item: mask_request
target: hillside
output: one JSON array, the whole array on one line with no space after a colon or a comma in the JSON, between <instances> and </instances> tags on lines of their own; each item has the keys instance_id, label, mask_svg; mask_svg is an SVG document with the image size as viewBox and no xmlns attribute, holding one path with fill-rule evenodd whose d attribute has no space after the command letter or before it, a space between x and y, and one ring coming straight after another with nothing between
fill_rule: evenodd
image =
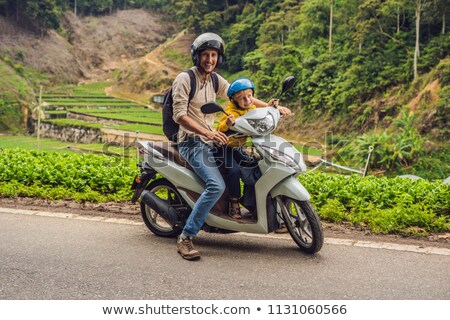
<instances>
[{"instance_id":1,"label":"hillside","mask_svg":"<svg viewBox=\"0 0 450 320\"><path fill-rule=\"evenodd\" d=\"M450 59L443 59L429 72L421 76L407 86L391 87L383 96L372 99L358 108L354 108L349 116L332 117L326 114L320 114L316 117L304 113L298 101L294 100L289 102L290 107L295 110L297 116L290 119L281 127L281 132L286 128L291 128L284 133L294 140L305 142L312 140L324 141L326 132L331 130L336 134L361 134L378 128L385 129L390 127L395 119L400 117L402 111L408 110L417 114L416 128L423 134L430 134L435 140L446 141L450 138L450 131L446 125L448 118L448 106L446 102L449 98ZM189 48L195 36L184 31L178 34L143 57L131 61L121 69L116 86L111 89L111 93L127 97L137 97L145 102L154 94L159 94L165 91L171 84L177 73L191 66ZM229 81L238 76L232 74ZM270 99L269 95L261 98Z\"/></svg>"},{"instance_id":2,"label":"hillside","mask_svg":"<svg viewBox=\"0 0 450 320\"><path fill-rule=\"evenodd\" d=\"M101 81L111 77L113 72L127 65L129 61L142 56L151 51L172 34L174 29L172 24L165 22L160 22L160 15L143 10L123 10L109 16L88 17L76 17L70 12L66 12L61 21L61 26L58 31L49 30L47 35L41 37L32 30L24 28L13 20L0 16L0 71L2 75L8 75L0 78L0 105L1 109L0 126L0 131L18 131L23 130L26 119L41 85L44 91L57 84L63 84Z\"/></svg>"},{"instance_id":3,"label":"hillside","mask_svg":"<svg viewBox=\"0 0 450 320\"><path fill-rule=\"evenodd\" d=\"M151 50L173 33L173 27L167 23L161 23L159 15L142 10L123 10L109 16L88 17L76 17L70 12L65 13L61 22L62 26L59 31L49 30L48 35L41 37L28 30L24 29L13 21L0 15L0 53L8 57L16 63L35 69L46 74L51 82L77 83L81 80L97 79L101 76L109 76L111 72L121 67L131 59L142 56Z\"/></svg>"},{"instance_id":4,"label":"hillside","mask_svg":"<svg viewBox=\"0 0 450 320\"><path fill-rule=\"evenodd\" d=\"M222 72L229 81L241 76L251 77L255 81L257 98L268 99L277 92L282 78L290 74L297 76L297 83L293 90L284 96L282 103L288 105L296 114L282 123L279 132L287 138L324 151L328 157L337 156L350 165L358 165L366 157L368 144L376 146L376 154L371 165L382 173L411 167L423 161L432 171L433 161L423 160L431 155L439 157L439 176L448 177L450 157L448 145L450 135L448 127L450 90L450 63L448 57L448 38L434 29L423 41L419 76L413 79L411 65L414 31L410 24L393 38L389 39L369 28L362 34L353 35L368 37L366 46L357 48L352 38L345 37L347 28L358 30L354 20L347 21L344 16L351 13L341 9L340 23L342 28L336 31L333 53L327 51L324 34L326 18L321 20L321 29L314 29L315 37L303 33L314 20L313 0L303 3L286 2L286 11L278 16L278 22L295 15L295 20L286 20L290 26L271 24L267 11L262 4L224 8L209 8L228 17L212 29L216 28L226 41L226 58ZM117 83L106 90L109 95L149 104L149 100L155 94L161 94L169 87L177 73L191 66L189 49L194 37L194 31L175 34L175 28L158 14L140 10L123 10L111 15L79 18L70 13L64 14L58 31L50 30L46 36L40 37L0 16L0 69L12 75L0 83L0 106L5 106L7 117L0 117L0 130L14 131L23 124L19 110L30 110L40 85L44 85L44 91L55 84L90 82L111 80ZM270 32L272 27L284 34L282 40ZM327 6L322 3L317 10L326 13ZM237 20L230 15L234 9L241 17ZM404 16L411 21L413 14L408 11ZM276 2L270 7L275 10L282 3ZM202 32L194 25L195 34ZM347 142L346 148L342 148L342 140ZM359 12L357 7L352 7L353 12ZM186 18L185 25L192 21Z\"/></svg>"},{"instance_id":5,"label":"hillside","mask_svg":"<svg viewBox=\"0 0 450 320\"><path fill-rule=\"evenodd\" d=\"M178 73L190 67L191 63L189 50L195 35L190 34L185 31L182 31L166 41L147 54L145 56L131 61L120 70L116 86L112 87L108 92L109 94L121 97L139 101L143 103L149 103L149 99L154 95L164 93L171 84Z\"/></svg>"},{"instance_id":6,"label":"hillside","mask_svg":"<svg viewBox=\"0 0 450 320\"><path fill-rule=\"evenodd\" d=\"M436 66L410 83L390 87L365 103L350 108L349 112L337 114L318 112L312 113L304 108L299 98L292 97L284 102L295 112L295 116L281 122L278 133L290 140L314 148L323 150L327 157L344 165L356 168L361 166L367 156L368 145L375 146L375 151L371 163L374 172L379 174L390 173L416 174L428 178L446 178L450 173L450 156L449 147L450 131L447 124L450 114L448 104L450 97L450 60L446 58L439 61ZM148 103L148 99L155 94L160 94L169 87L176 74L191 65L188 49L194 36L182 32L172 39L162 44L144 57L132 61L121 69L117 85L110 90L111 94ZM229 80L242 75L225 73ZM257 96L265 100L271 97L267 96Z\"/></svg>"}]
</instances>

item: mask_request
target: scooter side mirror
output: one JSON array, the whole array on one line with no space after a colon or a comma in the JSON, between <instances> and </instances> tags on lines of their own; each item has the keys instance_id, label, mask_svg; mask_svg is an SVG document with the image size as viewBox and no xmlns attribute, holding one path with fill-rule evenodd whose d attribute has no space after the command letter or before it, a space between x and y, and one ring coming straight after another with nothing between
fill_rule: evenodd
<instances>
[{"instance_id":1,"label":"scooter side mirror","mask_svg":"<svg viewBox=\"0 0 450 320\"><path fill-rule=\"evenodd\" d=\"M291 88L295 83L295 77L293 76L289 76L285 78L282 84L282 90L281 92L276 99L279 99L281 96L283 94Z\"/></svg>"},{"instance_id":2,"label":"scooter side mirror","mask_svg":"<svg viewBox=\"0 0 450 320\"><path fill-rule=\"evenodd\" d=\"M222 107L220 105L213 101L209 102L208 102L202 105L201 108L202 113L206 114L210 114L218 112L222 112L226 114L226 113Z\"/></svg>"},{"instance_id":3,"label":"scooter side mirror","mask_svg":"<svg viewBox=\"0 0 450 320\"><path fill-rule=\"evenodd\" d=\"M295 77L293 76L289 76L283 81L282 86L282 92L286 92L287 91L294 85L295 81Z\"/></svg>"}]
</instances>

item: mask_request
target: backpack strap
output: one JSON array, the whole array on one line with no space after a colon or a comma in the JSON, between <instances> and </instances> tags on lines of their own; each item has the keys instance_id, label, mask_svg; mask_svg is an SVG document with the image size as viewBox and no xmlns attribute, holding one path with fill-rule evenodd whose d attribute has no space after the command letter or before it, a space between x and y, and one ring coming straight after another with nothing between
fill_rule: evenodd
<instances>
[{"instance_id":1,"label":"backpack strap","mask_svg":"<svg viewBox=\"0 0 450 320\"><path fill-rule=\"evenodd\" d=\"M219 82L217 74L218 73L212 72L211 75L212 80L214 89L216 94L217 94L219 87Z\"/></svg>"},{"instance_id":2,"label":"backpack strap","mask_svg":"<svg viewBox=\"0 0 450 320\"><path fill-rule=\"evenodd\" d=\"M190 79L190 88L188 104L192 99L196 91L196 81L194 71L190 69L186 70L185 72L189 75Z\"/></svg>"}]
</instances>

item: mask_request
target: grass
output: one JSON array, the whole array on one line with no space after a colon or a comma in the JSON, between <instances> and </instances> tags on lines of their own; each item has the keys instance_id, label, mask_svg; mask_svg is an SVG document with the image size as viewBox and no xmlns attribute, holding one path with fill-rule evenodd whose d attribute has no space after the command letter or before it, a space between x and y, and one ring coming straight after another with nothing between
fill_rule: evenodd
<instances>
[{"instance_id":1,"label":"grass","mask_svg":"<svg viewBox=\"0 0 450 320\"><path fill-rule=\"evenodd\" d=\"M109 102L129 102L127 101L121 100L119 99L100 96L55 96L53 97L43 97L43 100L49 103L63 102L80 101L96 103Z\"/></svg>"},{"instance_id":2,"label":"grass","mask_svg":"<svg viewBox=\"0 0 450 320\"><path fill-rule=\"evenodd\" d=\"M124 125L115 126L114 129L115 129L134 132L147 133L152 134L163 135L163 133L162 126L152 126L148 125L132 124L126 124Z\"/></svg>"},{"instance_id":3,"label":"grass","mask_svg":"<svg viewBox=\"0 0 450 320\"><path fill-rule=\"evenodd\" d=\"M174 62L181 67L188 68L192 65L191 57L177 50L172 50L164 49L166 50L162 51L162 56Z\"/></svg>"},{"instance_id":4,"label":"grass","mask_svg":"<svg viewBox=\"0 0 450 320\"><path fill-rule=\"evenodd\" d=\"M42 122L44 122L51 123L58 126L63 127L64 127L70 126L75 127L94 128L97 129L103 128L105 126L103 124L88 122L80 120L74 119L53 119L51 120L46 120Z\"/></svg>"},{"instance_id":5,"label":"grass","mask_svg":"<svg viewBox=\"0 0 450 320\"><path fill-rule=\"evenodd\" d=\"M163 133L161 125L162 121L161 113L155 111L144 109L144 106L133 102L105 96L105 88L112 85L112 82L101 82L97 83L92 83L79 86L62 86L54 88L43 96L43 100L53 106L65 107L66 110L49 110L45 113L52 115L63 114L68 112L81 113L108 119L113 119L131 122L129 124L115 125L108 125L74 119L64 119L66 118L45 120L45 122L49 122L62 127L70 126L101 129L102 128L110 128L120 130L162 135ZM146 123L144 124L138 124L133 122Z\"/></svg>"},{"instance_id":6,"label":"grass","mask_svg":"<svg viewBox=\"0 0 450 320\"><path fill-rule=\"evenodd\" d=\"M321 156L323 153L323 151L318 149L315 149L303 146L304 145L294 144L294 147L300 152L304 154L310 155Z\"/></svg>"},{"instance_id":7,"label":"grass","mask_svg":"<svg viewBox=\"0 0 450 320\"><path fill-rule=\"evenodd\" d=\"M98 83L85 84L81 86L65 86L57 87L44 95L44 100L52 105L56 105L66 107L71 107L70 112L86 114L107 119L112 119L143 123L148 124L141 124L133 123L118 125L107 125L74 119L54 119L45 121L61 126L71 126L91 128L108 128L127 131L163 135L162 126L162 117L160 112L146 109L137 104L114 98L106 97L104 93L105 88L113 84L112 82L102 82ZM320 155L322 151L309 148L299 145L294 145L298 150L304 153L316 155ZM69 112L66 110L49 110L45 113L52 114L63 114ZM178 52L168 52L167 55L176 55ZM225 99L221 102L225 103Z\"/></svg>"},{"instance_id":8,"label":"grass","mask_svg":"<svg viewBox=\"0 0 450 320\"><path fill-rule=\"evenodd\" d=\"M100 108L98 104L97 106L90 106L86 108L72 108L69 110L49 110L45 112L50 115L55 114L65 114L69 111L75 113L80 113L103 118L108 119L113 119L133 122L146 123L156 126L162 125L162 116L160 112L147 109L143 107L120 107L120 106L113 108ZM72 122L68 119L59 122L60 125L64 125L71 124L79 126L83 126L83 123L78 120L78 122ZM150 130L152 134L156 130ZM161 133L163 131L156 131ZM135 130L131 128L133 132Z\"/></svg>"},{"instance_id":9,"label":"grass","mask_svg":"<svg viewBox=\"0 0 450 320\"><path fill-rule=\"evenodd\" d=\"M160 112L143 109L125 109L121 108L117 110L95 110L75 109L72 111L109 119L115 119L120 120L137 122L158 125L162 125L162 116Z\"/></svg>"},{"instance_id":10,"label":"grass","mask_svg":"<svg viewBox=\"0 0 450 320\"><path fill-rule=\"evenodd\" d=\"M302 175L298 178L312 196L311 200L321 218L331 222L350 224L360 229L382 234L398 234L406 236L426 236L432 233L442 233L450 231L450 185L440 182L422 181L413 181L406 179L368 176L364 178L356 175L346 176L316 173ZM77 201L125 201L130 199L131 195L130 185L137 172L136 163L129 150L129 158L112 157L82 154L70 155L53 152L39 152L8 148L0 150L0 195L8 197L28 196L49 199L71 199Z\"/></svg>"},{"instance_id":11,"label":"grass","mask_svg":"<svg viewBox=\"0 0 450 320\"><path fill-rule=\"evenodd\" d=\"M115 82L97 82L95 83L88 83L77 86L70 85L66 85L54 87L48 92L45 94L58 94L63 93L77 95L100 95L105 96L105 88L112 86Z\"/></svg>"},{"instance_id":12,"label":"grass","mask_svg":"<svg viewBox=\"0 0 450 320\"><path fill-rule=\"evenodd\" d=\"M52 115L63 114L67 115L68 111L66 110L46 110L45 113L46 114Z\"/></svg>"},{"instance_id":13,"label":"grass","mask_svg":"<svg viewBox=\"0 0 450 320\"><path fill-rule=\"evenodd\" d=\"M122 147L98 143L92 144L87 144L64 142L56 139L46 138L40 138L40 151L66 153L88 153L93 152L98 153L102 153L110 155L124 156L134 157L134 148L130 149L125 149ZM12 149L16 148L33 151L38 150L37 143L37 137L33 136L22 136L0 135L0 148L5 149Z\"/></svg>"},{"instance_id":14,"label":"grass","mask_svg":"<svg viewBox=\"0 0 450 320\"><path fill-rule=\"evenodd\" d=\"M0 148L19 148L29 150L37 150L37 138L30 136L20 136L4 135L0 135ZM67 148L67 142L63 142L59 140L54 139L40 138L40 146L41 150L51 151L52 152L56 151L61 152L71 152Z\"/></svg>"},{"instance_id":15,"label":"grass","mask_svg":"<svg viewBox=\"0 0 450 320\"><path fill-rule=\"evenodd\" d=\"M163 135L162 126L158 125L156 126L141 124L135 124L113 125L108 125L97 123L88 122L80 120L74 119L52 119L50 120L45 120L45 122L51 123L61 127L65 127L69 126L76 127L92 128L96 129L107 128L121 130L126 131L137 132Z\"/></svg>"},{"instance_id":16,"label":"grass","mask_svg":"<svg viewBox=\"0 0 450 320\"><path fill-rule=\"evenodd\" d=\"M139 106L140 105L132 102L120 100L116 101L88 101L90 100L82 101L78 100L70 101L66 101L58 100L60 101L55 101L51 102L47 101L45 102L48 102L50 106L61 107L79 107L83 106L90 107L116 107L114 106L120 107L124 107L128 106L130 107L135 106Z\"/></svg>"}]
</instances>

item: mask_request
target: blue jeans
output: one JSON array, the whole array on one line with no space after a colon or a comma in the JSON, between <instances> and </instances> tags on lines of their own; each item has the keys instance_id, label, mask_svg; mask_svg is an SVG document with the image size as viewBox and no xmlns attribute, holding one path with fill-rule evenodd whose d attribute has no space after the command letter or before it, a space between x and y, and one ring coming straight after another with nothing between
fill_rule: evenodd
<instances>
[{"instance_id":1,"label":"blue jeans","mask_svg":"<svg viewBox=\"0 0 450 320\"><path fill-rule=\"evenodd\" d=\"M218 169L214 155L216 148L207 144L196 138L189 138L178 145L178 150L181 155L193 168L195 172L205 183L206 187L194 206L190 215L186 222L182 233L187 236L192 237L196 236L202 227L207 216L218 200L219 200L225 189L225 183Z\"/></svg>"}]
</instances>

